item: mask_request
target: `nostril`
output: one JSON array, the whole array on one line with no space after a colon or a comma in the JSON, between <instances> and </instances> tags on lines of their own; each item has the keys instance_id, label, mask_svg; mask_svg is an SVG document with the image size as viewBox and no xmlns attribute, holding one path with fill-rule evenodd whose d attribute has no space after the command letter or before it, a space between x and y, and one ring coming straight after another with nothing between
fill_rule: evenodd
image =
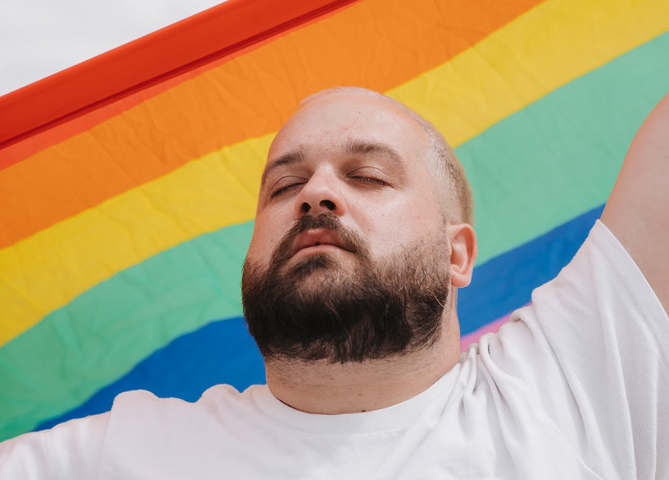
<instances>
[{"instance_id":1,"label":"nostril","mask_svg":"<svg viewBox=\"0 0 669 480\"><path fill-rule=\"evenodd\" d=\"M305 202L304 202L301 207L301 209L303 213L307 213L310 209L311 208L309 204Z\"/></svg>"},{"instance_id":2,"label":"nostril","mask_svg":"<svg viewBox=\"0 0 669 480\"><path fill-rule=\"evenodd\" d=\"M330 210L335 210L336 206L335 205L332 201L328 200L324 200L320 202L320 205L325 207Z\"/></svg>"}]
</instances>

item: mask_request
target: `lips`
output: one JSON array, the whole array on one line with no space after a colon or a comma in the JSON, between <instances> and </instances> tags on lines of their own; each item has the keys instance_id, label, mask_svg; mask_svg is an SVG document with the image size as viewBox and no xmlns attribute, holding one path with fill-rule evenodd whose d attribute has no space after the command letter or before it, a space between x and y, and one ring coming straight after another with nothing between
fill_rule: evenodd
<instances>
[{"instance_id":1,"label":"lips","mask_svg":"<svg viewBox=\"0 0 669 480\"><path fill-rule=\"evenodd\" d=\"M331 245L347 251L351 251L342 239L341 239L332 231L321 229L315 229L313 230L309 230L297 236L293 244L291 255L292 256L304 249L321 245Z\"/></svg>"}]
</instances>

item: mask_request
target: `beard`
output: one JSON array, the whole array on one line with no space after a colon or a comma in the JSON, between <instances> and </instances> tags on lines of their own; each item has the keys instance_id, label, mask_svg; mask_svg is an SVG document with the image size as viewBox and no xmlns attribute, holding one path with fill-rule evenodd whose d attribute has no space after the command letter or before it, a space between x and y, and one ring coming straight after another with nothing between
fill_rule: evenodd
<instances>
[{"instance_id":1,"label":"beard","mask_svg":"<svg viewBox=\"0 0 669 480\"><path fill-rule=\"evenodd\" d=\"M373 263L366 242L354 232L344 227L336 216L326 213L318 216L303 216L284 237L275 249L268 265L264 268L247 258L244 264L242 279L242 300L247 326L265 359L286 359L306 361L325 360L334 363L351 363L380 359L428 348L440 337L444 321L443 317L450 285L448 249L445 239L430 244L412 245L382 262ZM323 253L311 255L288 267L295 238L305 231L317 228L332 231L340 238L354 261L354 268L345 268L334 255Z\"/></svg>"}]
</instances>

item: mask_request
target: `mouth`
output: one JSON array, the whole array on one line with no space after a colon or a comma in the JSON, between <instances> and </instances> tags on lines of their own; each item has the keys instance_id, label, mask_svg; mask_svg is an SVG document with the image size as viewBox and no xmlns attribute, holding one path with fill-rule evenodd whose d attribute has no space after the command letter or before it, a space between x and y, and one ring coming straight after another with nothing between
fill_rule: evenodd
<instances>
[{"instance_id":1,"label":"mouth","mask_svg":"<svg viewBox=\"0 0 669 480\"><path fill-rule=\"evenodd\" d=\"M295 239L291 253L291 257L302 251L307 251L315 253L318 251L335 248L351 252L351 250L342 239L337 236L334 232L323 229L312 229L301 234Z\"/></svg>"}]
</instances>

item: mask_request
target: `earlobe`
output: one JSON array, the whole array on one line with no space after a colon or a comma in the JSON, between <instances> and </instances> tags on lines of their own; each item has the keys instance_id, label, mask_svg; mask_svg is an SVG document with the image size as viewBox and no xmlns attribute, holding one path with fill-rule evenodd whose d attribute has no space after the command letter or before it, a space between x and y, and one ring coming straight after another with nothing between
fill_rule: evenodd
<instances>
[{"instance_id":1,"label":"earlobe","mask_svg":"<svg viewBox=\"0 0 669 480\"><path fill-rule=\"evenodd\" d=\"M468 286L471 281L474 265L477 253L477 243L475 231L471 225L466 224L447 225L448 234L451 246L451 254L450 258L451 266L451 283L454 288L462 288Z\"/></svg>"}]
</instances>

